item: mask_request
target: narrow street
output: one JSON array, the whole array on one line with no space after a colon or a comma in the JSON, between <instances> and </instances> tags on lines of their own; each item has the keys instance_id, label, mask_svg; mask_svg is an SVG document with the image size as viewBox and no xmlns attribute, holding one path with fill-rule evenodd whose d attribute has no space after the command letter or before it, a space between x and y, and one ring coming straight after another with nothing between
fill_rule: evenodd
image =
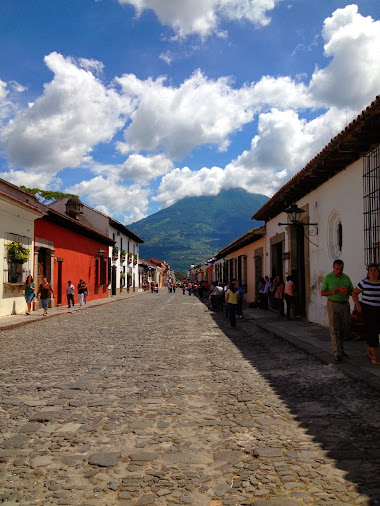
<instances>
[{"instance_id":1,"label":"narrow street","mask_svg":"<svg viewBox=\"0 0 380 506\"><path fill-rule=\"evenodd\" d=\"M107 505L192 504L196 506L332 504L380 504L380 395L365 385L347 377L332 365L325 364L284 341L260 329L247 320L238 320L236 329L231 329L223 314L212 314L199 299L161 289L157 295L148 293L129 299L57 317L0 333L0 502L9 505Z\"/></svg>"}]
</instances>

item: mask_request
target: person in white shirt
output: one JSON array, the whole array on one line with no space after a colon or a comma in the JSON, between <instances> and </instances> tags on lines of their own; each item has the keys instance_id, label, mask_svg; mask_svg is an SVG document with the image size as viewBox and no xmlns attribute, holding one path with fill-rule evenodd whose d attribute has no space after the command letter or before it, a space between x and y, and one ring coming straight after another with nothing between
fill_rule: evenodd
<instances>
[{"instance_id":1,"label":"person in white shirt","mask_svg":"<svg viewBox=\"0 0 380 506\"><path fill-rule=\"evenodd\" d=\"M68 281L68 283L66 287L66 291L67 297L68 308L70 308L72 303L72 307L74 307L74 292L75 288L71 281Z\"/></svg>"}]
</instances>

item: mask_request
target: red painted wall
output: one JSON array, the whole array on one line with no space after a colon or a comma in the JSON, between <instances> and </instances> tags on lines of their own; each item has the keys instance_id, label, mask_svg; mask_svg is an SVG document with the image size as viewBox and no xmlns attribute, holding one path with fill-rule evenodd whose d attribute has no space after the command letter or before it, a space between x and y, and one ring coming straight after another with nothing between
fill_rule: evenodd
<instances>
[{"instance_id":1,"label":"red painted wall","mask_svg":"<svg viewBox=\"0 0 380 506\"><path fill-rule=\"evenodd\" d=\"M66 288L68 280L71 280L75 287L75 303L78 304L77 293L77 285L82 278L86 283L88 288L88 300L100 299L108 297L108 285L104 286L97 286L96 282L99 278L96 273L97 263L96 264L97 251L101 248L108 252L108 246L101 242L87 237L43 219L37 219L35 222L35 237L45 239L53 242L55 251L54 258L63 258L62 267L62 280L61 297L62 305L67 305ZM58 298L58 262L54 261L54 270L53 289L55 293L55 305L57 304ZM35 277L37 277L37 266L34 266Z\"/></svg>"}]
</instances>

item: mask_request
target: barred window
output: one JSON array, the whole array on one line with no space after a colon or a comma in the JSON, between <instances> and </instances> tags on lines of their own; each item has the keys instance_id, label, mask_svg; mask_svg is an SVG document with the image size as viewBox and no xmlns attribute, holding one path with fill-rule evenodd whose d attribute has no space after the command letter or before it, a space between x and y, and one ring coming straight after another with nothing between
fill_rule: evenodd
<instances>
[{"instance_id":1,"label":"barred window","mask_svg":"<svg viewBox=\"0 0 380 506\"><path fill-rule=\"evenodd\" d=\"M28 237L12 233L6 233L4 252L4 277L3 279L5 283L21 283L25 282L28 275L32 274L33 261L32 254L32 239Z\"/></svg>"},{"instance_id":2,"label":"barred window","mask_svg":"<svg viewBox=\"0 0 380 506\"><path fill-rule=\"evenodd\" d=\"M380 146L379 146L364 156L363 165L363 171L364 227L364 245L365 261L366 265L375 262L380 263Z\"/></svg>"}]
</instances>

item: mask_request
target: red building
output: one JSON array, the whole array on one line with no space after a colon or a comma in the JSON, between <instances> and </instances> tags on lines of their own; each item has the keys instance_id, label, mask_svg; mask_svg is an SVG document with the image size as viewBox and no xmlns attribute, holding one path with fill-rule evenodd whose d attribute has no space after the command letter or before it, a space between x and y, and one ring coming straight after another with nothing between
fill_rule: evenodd
<instances>
[{"instance_id":1,"label":"red building","mask_svg":"<svg viewBox=\"0 0 380 506\"><path fill-rule=\"evenodd\" d=\"M34 268L36 287L40 284L42 277L46 276L52 284L55 295L54 305L63 305L67 304L66 291L66 285L69 280L76 286L82 278L87 284L89 300L107 298L110 281L111 265L111 260L108 256L109 246L113 246L115 242L87 225L80 222L80 214L71 217L47 207L47 215L35 221L35 250ZM77 304L77 297L75 293L75 301Z\"/></svg>"}]
</instances>

